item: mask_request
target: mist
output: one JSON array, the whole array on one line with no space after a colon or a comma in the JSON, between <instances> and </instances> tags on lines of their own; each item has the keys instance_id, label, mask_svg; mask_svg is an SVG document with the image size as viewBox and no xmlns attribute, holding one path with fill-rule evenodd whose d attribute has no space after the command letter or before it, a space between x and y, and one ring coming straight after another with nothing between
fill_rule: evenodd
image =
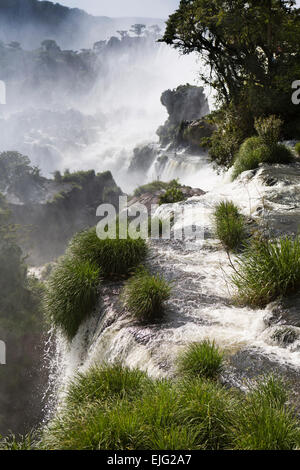
<instances>
[{"instance_id":1,"label":"mist","mask_svg":"<svg viewBox=\"0 0 300 470\"><path fill-rule=\"evenodd\" d=\"M8 101L6 107L2 107L1 125L4 130L0 145L0 150L16 150L29 156L33 166L39 166L43 175L49 177L56 170L64 171L65 169L80 170L93 169L97 172L111 170L118 184L125 190L131 190L136 182L125 179L134 148L141 144L159 141L155 131L167 118L166 109L160 104L160 97L163 91L185 83L197 84L197 71L199 65L195 56L180 56L177 52L162 44L156 42L157 37L153 35L144 38L128 37L121 41L116 38L101 42L87 50L70 53L63 67L59 67L59 61L69 53L59 48L48 51L45 60L37 64L29 60L34 53L40 58L46 55L40 49L32 51L15 51L11 56L16 62L16 75L19 69L19 79L6 77ZM72 70L67 63L72 59L75 64ZM20 57L27 63L20 68ZM82 66L86 67L86 73L80 72ZM50 61L47 71L45 67L46 61ZM56 66L56 75L51 72Z\"/></svg>"}]
</instances>

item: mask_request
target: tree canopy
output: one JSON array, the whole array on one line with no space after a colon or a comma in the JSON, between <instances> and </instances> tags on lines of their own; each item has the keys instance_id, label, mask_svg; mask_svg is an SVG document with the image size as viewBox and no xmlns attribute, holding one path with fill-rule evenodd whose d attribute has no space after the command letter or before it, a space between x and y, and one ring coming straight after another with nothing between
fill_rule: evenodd
<instances>
[{"instance_id":1,"label":"tree canopy","mask_svg":"<svg viewBox=\"0 0 300 470\"><path fill-rule=\"evenodd\" d=\"M241 144L246 138L255 134L254 124L256 118L273 115L278 116L284 123L281 137L290 138L300 138L300 123L299 108L292 103L292 83L300 78L300 12L294 0L182 0L176 12L169 17L165 33L161 41L178 49L184 54L195 52L200 54L203 66L199 77L207 84L216 90L218 108L208 119L210 123L215 125L216 131L204 142L209 146L211 159L218 164L227 168L231 166Z\"/></svg>"},{"instance_id":2,"label":"tree canopy","mask_svg":"<svg viewBox=\"0 0 300 470\"><path fill-rule=\"evenodd\" d=\"M247 104L254 115L273 113L283 114L284 118L296 112L291 103L291 83L300 77L300 12L294 0L181 0L178 10L170 16L162 41L179 49L185 54L196 52L200 53L206 66L206 72L201 73L201 78L216 89L220 103Z\"/></svg>"}]
</instances>

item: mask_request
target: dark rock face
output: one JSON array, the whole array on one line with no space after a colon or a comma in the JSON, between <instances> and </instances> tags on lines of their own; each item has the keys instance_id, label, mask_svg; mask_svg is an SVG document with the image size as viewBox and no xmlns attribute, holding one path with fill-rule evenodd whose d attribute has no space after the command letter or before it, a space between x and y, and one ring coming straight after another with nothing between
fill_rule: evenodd
<instances>
[{"instance_id":1,"label":"dark rock face","mask_svg":"<svg viewBox=\"0 0 300 470\"><path fill-rule=\"evenodd\" d=\"M300 295L297 294L290 297L283 298L268 305L267 311L271 314L266 317L265 321L268 326L273 325L285 325L297 327L300 327Z\"/></svg>"},{"instance_id":2,"label":"dark rock face","mask_svg":"<svg viewBox=\"0 0 300 470\"><path fill-rule=\"evenodd\" d=\"M157 148L154 144L150 144L145 146L141 146L134 149L134 155L132 160L128 171L131 173L144 173L148 171L158 154Z\"/></svg>"},{"instance_id":3,"label":"dark rock face","mask_svg":"<svg viewBox=\"0 0 300 470\"><path fill-rule=\"evenodd\" d=\"M210 112L208 102L202 87L198 87L189 85L185 85L173 90L168 90L163 93L161 99L162 104L167 108L169 117L165 124L158 129L157 133L160 138L160 144L165 145L172 143L174 147L185 146L189 146L192 148L195 146L199 148L199 144L202 137L209 137L213 130L210 125L201 119Z\"/></svg>"},{"instance_id":4,"label":"dark rock face","mask_svg":"<svg viewBox=\"0 0 300 470\"><path fill-rule=\"evenodd\" d=\"M146 192L137 197L137 196L133 197L128 203L129 207L137 203L144 205L147 209L150 214L151 210L151 206L159 204L160 197L165 194L166 190L159 190L152 192ZM186 199L196 196L201 196L206 193L202 190L197 188L193 188L186 186L181 186L180 189Z\"/></svg>"},{"instance_id":5,"label":"dark rock face","mask_svg":"<svg viewBox=\"0 0 300 470\"><path fill-rule=\"evenodd\" d=\"M184 121L193 121L201 118L209 113L209 109L208 102L202 87L198 87L189 85L183 85L174 90L168 90L163 93L161 97L161 102L167 109L169 116L169 124L179 124Z\"/></svg>"},{"instance_id":6,"label":"dark rock face","mask_svg":"<svg viewBox=\"0 0 300 470\"><path fill-rule=\"evenodd\" d=\"M72 174L62 177L61 181L50 180L43 178L25 184L24 192L17 196L9 192L6 196L12 214L13 222L27 228L29 232L28 236L22 241L21 246L24 252L29 254L29 261L36 265L46 263L53 260L64 253L68 242L75 233L97 224L96 209L101 203L111 203L118 209L119 197L123 192L117 186L110 172L97 174L93 171Z\"/></svg>"}]
</instances>

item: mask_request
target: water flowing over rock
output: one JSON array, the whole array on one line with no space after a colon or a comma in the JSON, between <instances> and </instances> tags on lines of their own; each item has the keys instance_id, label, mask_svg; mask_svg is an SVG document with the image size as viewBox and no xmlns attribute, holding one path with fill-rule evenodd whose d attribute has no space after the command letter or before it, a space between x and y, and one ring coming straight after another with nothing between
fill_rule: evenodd
<instances>
[{"instance_id":1,"label":"water flowing over rock","mask_svg":"<svg viewBox=\"0 0 300 470\"><path fill-rule=\"evenodd\" d=\"M284 227L288 227L292 235L294 226L287 223L293 215L298 215L300 179L295 176L300 170L300 163L291 166L277 165L270 167L264 164L255 172L245 172L234 182L224 182L201 196L196 196L176 205L161 205L157 211L156 216L167 217L176 208L184 209L186 215L193 214L193 224L203 230L204 239L199 240L191 235L180 240L152 240L147 263L152 270L162 274L173 283L173 291L164 317L160 322L146 325L138 322L123 308L119 298L122 283L110 283L104 287L99 304L92 317L83 324L71 345L67 345L61 340L57 343L60 354L60 385L63 389L68 380L79 369L84 370L94 363L112 362L118 360L131 367L139 367L155 377L173 376L175 369L176 356L188 343L209 338L226 350L227 359L223 382L244 388L247 380L267 372L279 372L292 383L295 403L300 404L298 386L300 375L300 336L298 303L286 304L285 309L290 311L290 315L282 313L275 322L274 308L256 309L234 306L231 301L233 290L230 281L232 270L229 260L219 241L214 236L212 213L217 202L226 199L232 200L238 205L245 216L251 217L257 225L278 235L286 233ZM186 218L180 217L175 219L174 229L186 228ZM277 332L284 327L290 327L295 333ZM266 178L277 179L272 185L266 185Z\"/></svg>"}]
</instances>

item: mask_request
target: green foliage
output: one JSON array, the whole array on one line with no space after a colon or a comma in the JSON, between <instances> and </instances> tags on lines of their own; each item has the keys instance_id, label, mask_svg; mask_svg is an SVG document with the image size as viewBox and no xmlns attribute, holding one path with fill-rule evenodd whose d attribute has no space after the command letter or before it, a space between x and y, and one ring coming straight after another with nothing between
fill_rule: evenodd
<instances>
[{"instance_id":1,"label":"green foliage","mask_svg":"<svg viewBox=\"0 0 300 470\"><path fill-rule=\"evenodd\" d=\"M236 410L241 404L237 393L232 390L228 390L216 381L211 381L196 377L196 378L185 380L179 385L179 393L181 409L180 416L183 423L191 423L198 428L199 440L205 449L212 450L228 449L232 447L232 438L233 428L236 418Z\"/></svg>"},{"instance_id":2,"label":"green foliage","mask_svg":"<svg viewBox=\"0 0 300 470\"><path fill-rule=\"evenodd\" d=\"M26 186L29 184L42 179L39 174L39 169L35 167L31 167L29 158L17 152L10 151L0 153L0 190L7 190L7 186L8 187L17 194L23 194L26 190Z\"/></svg>"},{"instance_id":3,"label":"green foliage","mask_svg":"<svg viewBox=\"0 0 300 470\"><path fill-rule=\"evenodd\" d=\"M215 344L207 340L203 341L203 342L191 344L182 354L179 358L178 363L178 367L180 372L191 377L201 377L209 379L214 379L218 377L222 370L223 364L223 354Z\"/></svg>"},{"instance_id":4,"label":"green foliage","mask_svg":"<svg viewBox=\"0 0 300 470\"><path fill-rule=\"evenodd\" d=\"M209 155L214 164L227 169L231 166L242 142L249 134L253 133L253 120L249 114L244 114L244 111L238 109L232 105L226 105L219 110L206 117L209 123L216 128L211 137L203 140L203 144L209 149Z\"/></svg>"},{"instance_id":5,"label":"green foliage","mask_svg":"<svg viewBox=\"0 0 300 470\"><path fill-rule=\"evenodd\" d=\"M228 250L235 250L241 247L246 238L246 232L244 219L237 206L233 202L229 201L221 201L216 207L214 212L214 216L215 228L217 237L221 240L224 246Z\"/></svg>"},{"instance_id":6,"label":"green foliage","mask_svg":"<svg viewBox=\"0 0 300 470\"><path fill-rule=\"evenodd\" d=\"M126 239L119 239L119 226L117 222L117 238L103 240L98 238L95 228L77 234L70 243L68 250L69 255L76 257L81 260L93 263L100 267L105 278L113 276L128 276L145 258L147 251L146 241L141 238L136 240L131 239L128 235Z\"/></svg>"},{"instance_id":7,"label":"green foliage","mask_svg":"<svg viewBox=\"0 0 300 470\"><path fill-rule=\"evenodd\" d=\"M299 446L300 432L299 423L293 410L286 407L288 396L286 390L286 385L281 380L271 376L252 388L243 405L239 410L235 438L235 448L243 450L285 450L294 449Z\"/></svg>"},{"instance_id":8,"label":"green foliage","mask_svg":"<svg viewBox=\"0 0 300 470\"><path fill-rule=\"evenodd\" d=\"M144 373L115 365L103 367L94 367L89 371L78 375L70 385L65 404L59 411L57 416L43 429L40 441L30 444L35 448L58 450L185 450L256 449L296 449L300 444L299 424L296 420L293 411L287 404L289 396L286 386L282 380L273 376L267 377L254 384L247 395L242 394L223 386L219 382L196 377L185 377L180 380L156 380L148 378Z\"/></svg>"},{"instance_id":9,"label":"green foliage","mask_svg":"<svg viewBox=\"0 0 300 470\"><path fill-rule=\"evenodd\" d=\"M86 405L95 401L104 402L110 399L124 398L126 396L136 396L140 390L141 393L143 386L148 382L147 375L137 369L131 370L118 364L103 366L95 366L91 368L85 373L78 373L74 380L70 383L67 394L66 401L69 407Z\"/></svg>"},{"instance_id":10,"label":"green foliage","mask_svg":"<svg viewBox=\"0 0 300 470\"><path fill-rule=\"evenodd\" d=\"M162 190L167 189L170 183L159 181L153 181L153 182L146 184L137 188L134 192L134 196L137 197L141 196L142 194L149 193L154 193Z\"/></svg>"},{"instance_id":11,"label":"green foliage","mask_svg":"<svg viewBox=\"0 0 300 470\"><path fill-rule=\"evenodd\" d=\"M235 268L235 272L232 278L233 285L237 288L236 300L240 303L256 307L264 307L270 302L281 296L285 296L298 290L300 286L300 241L298 237L294 240L287 237L285 238L280 238L278 242L273 242L261 239L253 239L249 245L245 250L237 259Z\"/></svg>"},{"instance_id":12,"label":"green foliage","mask_svg":"<svg viewBox=\"0 0 300 470\"><path fill-rule=\"evenodd\" d=\"M171 291L171 287L163 278L158 275L152 275L144 269L139 269L134 276L127 281L123 293L123 302L127 309L138 319L146 321L150 321L160 317L163 314L165 301L169 299Z\"/></svg>"},{"instance_id":13,"label":"green foliage","mask_svg":"<svg viewBox=\"0 0 300 470\"><path fill-rule=\"evenodd\" d=\"M8 437L4 438L1 441L1 435L0 438L0 451L23 451L34 450L35 446L36 436L33 434L28 434L24 436L20 435L21 436L17 436L11 433Z\"/></svg>"},{"instance_id":14,"label":"green foliage","mask_svg":"<svg viewBox=\"0 0 300 470\"><path fill-rule=\"evenodd\" d=\"M96 175L94 170L71 172L69 170L65 170L64 175L60 175L60 177L56 174L60 172L56 172L55 176L56 180L60 180L60 182L67 183L81 184L90 180L94 179Z\"/></svg>"},{"instance_id":15,"label":"green foliage","mask_svg":"<svg viewBox=\"0 0 300 470\"><path fill-rule=\"evenodd\" d=\"M18 236L17 227L11 224L10 215L4 196L0 195L0 287L1 291L0 302L0 339L6 343L9 358L6 365L0 367L0 381L3 385L0 395L0 433L4 434L11 430L15 432L25 432L25 423L29 426L33 426L40 417L43 389L44 374L41 373L43 358L43 336L45 332L41 301L43 293L43 286L34 278L28 278L24 255L17 243ZM35 390L36 403L32 403L32 391Z\"/></svg>"},{"instance_id":16,"label":"green foliage","mask_svg":"<svg viewBox=\"0 0 300 470\"><path fill-rule=\"evenodd\" d=\"M216 90L218 100L222 107L233 106L236 112L236 118L241 120L242 140L254 133L249 133L243 122L248 115L253 127L254 118L269 115L279 115L285 123L284 133L287 134L289 124L297 118L298 111L291 101L291 84L300 73L300 34L299 13L293 1L263 0L259 2L255 0L238 0L234 2L227 0L215 0L213 6L206 0L181 0L178 10L169 17L162 41L179 49L185 54L196 52L200 54L204 63L200 76L204 82ZM219 147L218 154L227 165L229 154L225 155ZM223 142L226 146L226 136L223 136ZM219 133L220 141L223 133Z\"/></svg>"},{"instance_id":17,"label":"green foliage","mask_svg":"<svg viewBox=\"0 0 300 470\"><path fill-rule=\"evenodd\" d=\"M298 156L300 156L300 142L298 142L295 146L295 150Z\"/></svg>"},{"instance_id":18,"label":"green foliage","mask_svg":"<svg viewBox=\"0 0 300 470\"><path fill-rule=\"evenodd\" d=\"M237 178L238 175L245 171L254 169L258 167L260 163L276 164L277 163L285 164L290 163L293 159L293 155L291 150L283 144L274 143L271 145L266 145L261 137L251 137L242 144L234 164L233 179ZM266 136L267 140L270 137Z\"/></svg>"},{"instance_id":19,"label":"green foliage","mask_svg":"<svg viewBox=\"0 0 300 470\"><path fill-rule=\"evenodd\" d=\"M46 300L45 304L47 313L51 321L55 326L60 328L70 341L75 336L81 323L91 314L96 305L99 289L101 270L96 264L86 260L82 261L77 258L65 257L59 263L50 276L47 285Z\"/></svg>"},{"instance_id":20,"label":"green foliage","mask_svg":"<svg viewBox=\"0 0 300 470\"><path fill-rule=\"evenodd\" d=\"M282 120L273 115L264 118L263 117L255 119L255 128L259 137L260 137L262 142L266 145L270 147L275 146L278 142L280 140L280 136L283 124Z\"/></svg>"},{"instance_id":21,"label":"green foliage","mask_svg":"<svg viewBox=\"0 0 300 470\"><path fill-rule=\"evenodd\" d=\"M175 183L171 183L170 185L164 194L160 196L159 201L159 205L166 204L172 204L186 200L185 199L185 197L183 193L180 188L180 184L179 186L177 182Z\"/></svg>"}]
</instances>

